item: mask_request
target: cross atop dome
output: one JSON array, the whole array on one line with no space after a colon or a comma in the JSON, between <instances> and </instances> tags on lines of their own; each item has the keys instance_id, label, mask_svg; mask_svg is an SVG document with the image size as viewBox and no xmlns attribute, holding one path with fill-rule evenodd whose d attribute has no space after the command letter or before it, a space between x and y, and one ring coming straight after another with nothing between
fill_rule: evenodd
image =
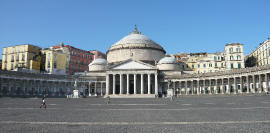
<instances>
[{"instance_id":1,"label":"cross atop dome","mask_svg":"<svg viewBox=\"0 0 270 133\"><path fill-rule=\"evenodd\" d=\"M138 31L136 24L135 25L134 31L129 34L140 34L142 33Z\"/></svg>"}]
</instances>

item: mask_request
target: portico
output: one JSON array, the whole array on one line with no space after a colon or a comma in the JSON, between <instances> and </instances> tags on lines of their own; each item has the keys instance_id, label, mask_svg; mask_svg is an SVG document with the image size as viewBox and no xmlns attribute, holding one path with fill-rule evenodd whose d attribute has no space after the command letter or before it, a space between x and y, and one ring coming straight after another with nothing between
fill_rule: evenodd
<instances>
[{"instance_id":1,"label":"portico","mask_svg":"<svg viewBox=\"0 0 270 133\"><path fill-rule=\"evenodd\" d=\"M113 66L108 72L107 70L106 79L106 95L117 96L133 95L140 96L145 96L150 97L148 96L153 96L153 97L158 94L158 73L157 69L153 66L144 63L139 61L128 60L128 61L122 63L116 66ZM133 67L140 67L140 69L133 69Z\"/></svg>"}]
</instances>

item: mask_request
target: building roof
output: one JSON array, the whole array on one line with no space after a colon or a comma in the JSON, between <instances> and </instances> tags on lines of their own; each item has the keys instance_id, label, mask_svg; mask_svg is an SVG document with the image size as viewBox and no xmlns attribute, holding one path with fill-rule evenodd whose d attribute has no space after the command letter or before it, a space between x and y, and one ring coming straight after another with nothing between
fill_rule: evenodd
<instances>
[{"instance_id":1,"label":"building roof","mask_svg":"<svg viewBox=\"0 0 270 133\"><path fill-rule=\"evenodd\" d=\"M132 32L128 35L123 38L122 39L111 46L110 50L122 48L120 47L128 47L130 48L135 47L133 48L143 47L159 49L165 52L163 48L158 44L152 40L148 37L144 35L141 34L141 31L140 33L135 25L135 28L133 32Z\"/></svg>"},{"instance_id":2,"label":"building roof","mask_svg":"<svg viewBox=\"0 0 270 133\"><path fill-rule=\"evenodd\" d=\"M106 60L102 58L97 58L99 59L96 59L89 64L90 65L106 65L107 63L107 61Z\"/></svg>"},{"instance_id":3,"label":"building roof","mask_svg":"<svg viewBox=\"0 0 270 133\"><path fill-rule=\"evenodd\" d=\"M176 64L177 63L175 58L173 57L165 57L161 59L158 63L159 64Z\"/></svg>"}]
</instances>

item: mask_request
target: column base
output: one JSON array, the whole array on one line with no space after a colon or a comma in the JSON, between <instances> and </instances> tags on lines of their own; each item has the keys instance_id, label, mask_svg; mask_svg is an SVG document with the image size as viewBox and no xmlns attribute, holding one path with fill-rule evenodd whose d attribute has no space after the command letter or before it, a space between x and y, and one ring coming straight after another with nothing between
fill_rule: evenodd
<instances>
[{"instance_id":1,"label":"column base","mask_svg":"<svg viewBox=\"0 0 270 133\"><path fill-rule=\"evenodd\" d=\"M121 95L118 94L116 95L109 95L111 99L112 98L155 98L155 94L119 94Z\"/></svg>"}]
</instances>

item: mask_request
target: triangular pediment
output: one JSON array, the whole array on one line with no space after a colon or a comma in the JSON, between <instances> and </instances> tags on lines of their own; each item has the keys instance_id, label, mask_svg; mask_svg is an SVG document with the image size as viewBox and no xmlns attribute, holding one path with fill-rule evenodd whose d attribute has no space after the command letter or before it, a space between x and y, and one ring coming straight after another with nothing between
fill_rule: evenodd
<instances>
[{"instance_id":1,"label":"triangular pediment","mask_svg":"<svg viewBox=\"0 0 270 133\"><path fill-rule=\"evenodd\" d=\"M144 63L139 61L138 61L131 60L127 61L112 67L111 69L123 70L138 69L155 69L155 66L153 66L149 64Z\"/></svg>"}]
</instances>

